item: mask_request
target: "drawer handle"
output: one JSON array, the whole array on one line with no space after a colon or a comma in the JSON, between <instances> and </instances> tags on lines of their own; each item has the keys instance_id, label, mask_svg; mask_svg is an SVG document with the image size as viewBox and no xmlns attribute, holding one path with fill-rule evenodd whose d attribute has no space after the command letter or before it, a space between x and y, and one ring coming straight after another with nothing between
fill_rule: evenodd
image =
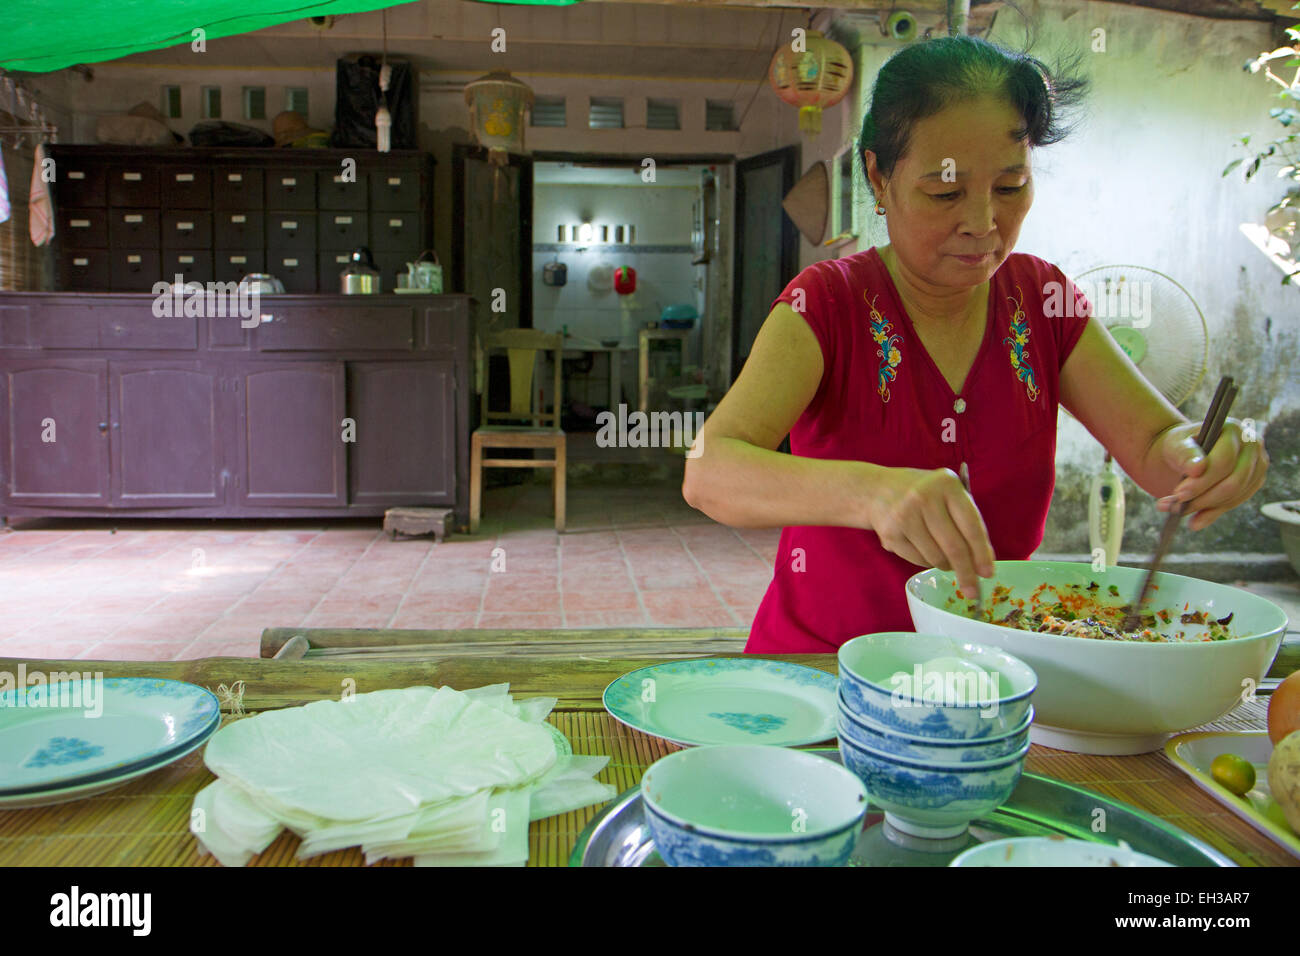
<instances>
[{"instance_id":1,"label":"drawer handle","mask_svg":"<svg viewBox=\"0 0 1300 956\"><path fill-rule=\"evenodd\" d=\"M299 261L295 258L291 259L287 258L283 260L283 266L291 268L295 268L299 265Z\"/></svg>"},{"instance_id":2,"label":"drawer handle","mask_svg":"<svg viewBox=\"0 0 1300 956\"><path fill-rule=\"evenodd\" d=\"M232 224L241 224L247 222L247 217L244 215L232 215L231 220Z\"/></svg>"},{"instance_id":3,"label":"drawer handle","mask_svg":"<svg viewBox=\"0 0 1300 956\"><path fill-rule=\"evenodd\" d=\"M387 182L388 186L399 186L403 183L401 177L388 177Z\"/></svg>"},{"instance_id":4,"label":"drawer handle","mask_svg":"<svg viewBox=\"0 0 1300 956\"><path fill-rule=\"evenodd\" d=\"M227 175L228 182L242 182L242 174L236 173L231 173Z\"/></svg>"},{"instance_id":5,"label":"drawer handle","mask_svg":"<svg viewBox=\"0 0 1300 956\"><path fill-rule=\"evenodd\" d=\"M185 264L193 264L195 260L193 256L189 255L183 255L178 257L178 262Z\"/></svg>"},{"instance_id":6,"label":"drawer handle","mask_svg":"<svg viewBox=\"0 0 1300 956\"><path fill-rule=\"evenodd\" d=\"M403 225L403 219L389 219L388 225L392 228L401 228Z\"/></svg>"},{"instance_id":7,"label":"drawer handle","mask_svg":"<svg viewBox=\"0 0 1300 956\"><path fill-rule=\"evenodd\" d=\"M82 171L69 171L67 175L69 179L80 180L85 180L85 173Z\"/></svg>"},{"instance_id":8,"label":"drawer handle","mask_svg":"<svg viewBox=\"0 0 1300 956\"><path fill-rule=\"evenodd\" d=\"M179 222L175 225L178 231L192 231L195 227L193 222Z\"/></svg>"},{"instance_id":9,"label":"drawer handle","mask_svg":"<svg viewBox=\"0 0 1300 956\"><path fill-rule=\"evenodd\" d=\"M195 178L194 173L179 173L175 175L175 182L193 182Z\"/></svg>"},{"instance_id":10,"label":"drawer handle","mask_svg":"<svg viewBox=\"0 0 1300 956\"><path fill-rule=\"evenodd\" d=\"M353 217L349 216L337 216L333 219L336 225L347 225L353 223Z\"/></svg>"},{"instance_id":11,"label":"drawer handle","mask_svg":"<svg viewBox=\"0 0 1300 956\"><path fill-rule=\"evenodd\" d=\"M123 172L123 180L128 181L137 182L142 180L142 174L137 172Z\"/></svg>"},{"instance_id":12,"label":"drawer handle","mask_svg":"<svg viewBox=\"0 0 1300 956\"><path fill-rule=\"evenodd\" d=\"M293 230L298 227L298 223L295 221L286 221L281 223L281 228L284 230Z\"/></svg>"},{"instance_id":13,"label":"drawer handle","mask_svg":"<svg viewBox=\"0 0 1300 956\"><path fill-rule=\"evenodd\" d=\"M125 223L132 224L139 224L143 222L143 216L138 214L131 214L129 215L124 215L123 220Z\"/></svg>"},{"instance_id":14,"label":"drawer handle","mask_svg":"<svg viewBox=\"0 0 1300 956\"><path fill-rule=\"evenodd\" d=\"M108 422L99 422L97 428L102 432L106 432L108 428Z\"/></svg>"},{"instance_id":15,"label":"drawer handle","mask_svg":"<svg viewBox=\"0 0 1300 956\"><path fill-rule=\"evenodd\" d=\"M286 177L282 179L282 185L289 187L296 186L296 177Z\"/></svg>"},{"instance_id":16,"label":"drawer handle","mask_svg":"<svg viewBox=\"0 0 1300 956\"><path fill-rule=\"evenodd\" d=\"M81 267L88 266L90 261L86 258L82 258L78 257L73 259L73 265Z\"/></svg>"},{"instance_id":17,"label":"drawer handle","mask_svg":"<svg viewBox=\"0 0 1300 956\"><path fill-rule=\"evenodd\" d=\"M333 182L339 184L343 184L348 183L344 176L340 175L334 175L333 178Z\"/></svg>"},{"instance_id":18,"label":"drawer handle","mask_svg":"<svg viewBox=\"0 0 1300 956\"><path fill-rule=\"evenodd\" d=\"M233 256L229 257L229 262L232 264L247 264L247 257L240 255L238 256Z\"/></svg>"},{"instance_id":19,"label":"drawer handle","mask_svg":"<svg viewBox=\"0 0 1300 956\"><path fill-rule=\"evenodd\" d=\"M90 220L84 219L72 219L69 224L71 228L87 228L91 226Z\"/></svg>"},{"instance_id":20,"label":"drawer handle","mask_svg":"<svg viewBox=\"0 0 1300 956\"><path fill-rule=\"evenodd\" d=\"M141 256L137 255L128 255L127 260L128 264L140 264L142 260Z\"/></svg>"}]
</instances>

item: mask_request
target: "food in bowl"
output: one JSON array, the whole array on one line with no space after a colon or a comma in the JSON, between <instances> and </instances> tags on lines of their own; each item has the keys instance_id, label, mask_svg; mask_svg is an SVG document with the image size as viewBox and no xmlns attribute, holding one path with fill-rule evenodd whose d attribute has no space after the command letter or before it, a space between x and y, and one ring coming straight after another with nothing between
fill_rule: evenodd
<instances>
[{"instance_id":1,"label":"food in bowl","mask_svg":"<svg viewBox=\"0 0 1300 956\"><path fill-rule=\"evenodd\" d=\"M1012 589L996 584L987 604L978 610L973 602L966 602L966 613L1001 626L1036 632L1103 640L1162 642L1217 641L1236 637L1229 628L1234 615L1230 612L1222 617L1212 617L1204 610L1192 611L1187 603L1180 609L1144 609L1139 616L1140 627L1126 630L1124 626L1132 608L1131 603L1115 603L1121 594L1117 585L1111 584L1103 591L1098 581L1094 580L1085 585L1076 582L1060 586L1047 582L1039 583L1028 599L1012 597ZM1175 617L1181 625L1196 625L1197 629L1159 630L1173 624ZM959 606L966 598L956 589L949 606Z\"/></svg>"},{"instance_id":2,"label":"food in bowl","mask_svg":"<svg viewBox=\"0 0 1300 956\"><path fill-rule=\"evenodd\" d=\"M846 863L858 839L867 806L867 794L859 778L840 765L824 757L786 748L758 745L719 745L680 750L655 762L642 777L641 791L647 819L658 855L670 866L837 866Z\"/></svg>"},{"instance_id":3,"label":"food in bowl","mask_svg":"<svg viewBox=\"0 0 1300 956\"><path fill-rule=\"evenodd\" d=\"M977 619L947 601L957 590L952 572L933 569L914 575L906 584L907 599L916 631L999 648L1027 663L1038 677L1031 740L1040 745L1068 751L1114 755L1144 753L1162 748L1169 734L1194 728L1223 716L1239 704L1268 671L1286 630L1287 615L1269 600L1237 588L1165 572L1154 575L1158 605L1205 613L1206 618L1217 620L1232 612L1233 639L1160 642L1081 639L1066 635L1025 630ZM1025 600L1025 605L1044 582L1067 594L1075 583L1085 590L1094 580L1105 594L1133 595L1147 572L1139 568L1110 567L1099 573L1087 562L996 561L992 585L1010 590L1010 600Z\"/></svg>"},{"instance_id":4,"label":"food in bowl","mask_svg":"<svg viewBox=\"0 0 1300 956\"><path fill-rule=\"evenodd\" d=\"M903 734L954 740L990 738L1012 733L1024 722L1037 681L1034 671L1022 661L997 649L973 643L954 640L937 633L885 632L852 638L838 650L839 693L847 710Z\"/></svg>"}]
</instances>

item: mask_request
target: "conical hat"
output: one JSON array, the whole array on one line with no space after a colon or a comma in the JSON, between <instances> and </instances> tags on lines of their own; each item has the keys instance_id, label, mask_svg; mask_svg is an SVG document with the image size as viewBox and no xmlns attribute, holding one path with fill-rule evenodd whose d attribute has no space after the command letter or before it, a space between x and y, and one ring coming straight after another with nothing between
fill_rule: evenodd
<instances>
[{"instance_id":1,"label":"conical hat","mask_svg":"<svg viewBox=\"0 0 1300 956\"><path fill-rule=\"evenodd\" d=\"M813 245L820 245L824 238L828 221L830 201L829 173L826 162L819 161L809 168L782 201L782 207L804 237Z\"/></svg>"}]
</instances>

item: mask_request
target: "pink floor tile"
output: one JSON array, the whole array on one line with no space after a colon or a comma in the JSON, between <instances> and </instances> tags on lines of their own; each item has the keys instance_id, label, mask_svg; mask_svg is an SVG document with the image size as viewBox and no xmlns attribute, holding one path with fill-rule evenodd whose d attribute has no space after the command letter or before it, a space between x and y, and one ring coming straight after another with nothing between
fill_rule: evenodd
<instances>
[{"instance_id":1,"label":"pink floor tile","mask_svg":"<svg viewBox=\"0 0 1300 956\"><path fill-rule=\"evenodd\" d=\"M640 596L644 605L652 614L662 609L691 608L719 608L723 605L718 596L712 589L690 587L652 590L643 590Z\"/></svg>"},{"instance_id":2,"label":"pink floor tile","mask_svg":"<svg viewBox=\"0 0 1300 956\"><path fill-rule=\"evenodd\" d=\"M569 611L566 606L565 617L565 626L571 628L602 628L643 627L647 625L648 619L644 612L638 609L591 611Z\"/></svg>"},{"instance_id":3,"label":"pink floor tile","mask_svg":"<svg viewBox=\"0 0 1300 956\"><path fill-rule=\"evenodd\" d=\"M556 629L563 627L561 614L497 613L489 614L485 613L480 616L477 626L480 629L533 629L537 628Z\"/></svg>"},{"instance_id":4,"label":"pink floor tile","mask_svg":"<svg viewBox=\"0 0 1300 956\"><path fill-rule=\"evenodd\" d=\"M566 589L563 595L563 605L566 616L574 612L594 612L640 610L636 591L631 590L615 590L591 589L584 591Z\"/></svg>"},{"instance_id":5,"label":"pink floor tile","mask_svg":"<svg viewBox=\"0 0 1300 956\"><path fill-rule=\"evenodd\" d=\"M559 612L561 608L561 596L559 590L541 591L525 591L521 590L489 588L483 600L483 613L540 613Z\"/></svg>"},{"instance_id":6,"label":"pink floor tile","mask_svg":"<svg viewBox=\"0 0 1300 956\"><path fill-rule=\"evenodd\" d=\"M748 626L749 621L744 621L725 608L705 608L677 607L675 608L660 608L648 612L651 624L660 626L689 627L724 626L729 627Z\"/></svg>"},{"instance_id":7,"label":"pink floor tile","mask_svg":"<svg viewBox=\"0 0 1300 956\"><path fill-rule=\"evenodd\" d=\"M410 592L402 601L399 610L405 612L411 609L419 609L425 612L434 614L449 613L478 613L484 598L482 590L462 591L448 591L431 592Z\"/></svg>"},{"instance_id":8,"label":"pink floor tile","mask_svg":"<svg viewBox=\"0 0 1300 956\"><path fill-rule=\"evenodd\" d=\"M423 607L410 608L403 606L397 613L389 626L399 629L438 630L458 630L475 628L478 617L477 612L443 613L432 613Z\"/></svg>"},{"instance_id":9,"label":"pink floor tile","mask_svg":"<svg viewBox=\"0 0 1300 956\"><path fill-rule=\"evenodd\" d=\"M111 640L96 645L81 655L78 659L85 661L103 660L108 661L169 661L174 659L193 642L189 640L160 643L136 643Z\"/></svg>"}]
</instances>

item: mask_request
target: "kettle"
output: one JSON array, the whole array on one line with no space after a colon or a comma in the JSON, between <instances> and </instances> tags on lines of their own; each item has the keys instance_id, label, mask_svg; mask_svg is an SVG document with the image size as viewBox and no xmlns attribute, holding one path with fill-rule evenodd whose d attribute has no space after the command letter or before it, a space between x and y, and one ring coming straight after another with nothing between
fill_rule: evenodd
<instances>
[{"instance_id":1,"label":"kettle","mask_svg":"<svg viewBox=\"0 0 1300 956\"><path fill-rule=\"evenodd\" d=\"M380 292L381 274L375 265L370 250L366 247L358 247L352 253L348 264L340 275L340 293L345 294L376 294Z\"/></svg>"}]
</instances>

